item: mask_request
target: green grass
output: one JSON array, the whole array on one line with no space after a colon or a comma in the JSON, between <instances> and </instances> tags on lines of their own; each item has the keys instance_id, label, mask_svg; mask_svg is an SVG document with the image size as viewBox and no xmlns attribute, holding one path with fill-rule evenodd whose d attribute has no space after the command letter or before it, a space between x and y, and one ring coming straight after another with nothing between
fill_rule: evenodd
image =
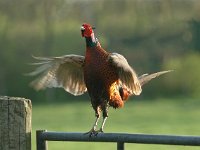
<instances>
[{"instance_id":1,"label":"green grass","mask_svg":"<svg viewBox=\"0 0 200 150\"><path fill-rule=\"evenodd\" d=\"M125 104L125 108L116 110L110 108L109 113L109 117L106 123L104 132L113 132L136 133L159 134L167 134L190 135L200 135L200 111L199 107L200 105L200 101L187 99L181 100L162 99L154 100L130 100ZM84 132L88 131L91 127L93 123L95 118L94 113L88 100L87 102L78 102L54 104L33 105L33 133L32 140L33 150L35 149L35 130L40 129L46 129L50 131L77 132ZM112 143L94 143L72 142L48 142L49 150L64 150L68 149L73 150L79 149L84 150L92 149L97 150L103 149L116 150L116 144ZM128 144L127 144L125 144L126 150L133 150L131 149L144 150L156 149L163 150L196 150L200 148L196 147L173 146L157 145Z\"/></svg>"}]
</instances>

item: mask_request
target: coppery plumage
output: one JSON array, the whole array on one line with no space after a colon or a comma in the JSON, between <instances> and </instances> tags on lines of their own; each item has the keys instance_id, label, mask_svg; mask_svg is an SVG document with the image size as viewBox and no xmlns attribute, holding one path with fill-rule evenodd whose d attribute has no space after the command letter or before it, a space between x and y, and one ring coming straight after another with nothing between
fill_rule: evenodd
<instances>
[{"instance_id":1,"label":"coppery plumage","mask_svg":"<svg viewBox=\"0 0 200 150\"><path fill-rule=\"evenodd\" d=\"M68 92L74 95L80 95L87 91L88 91L91 101L92 106L95 112L96 118L95 122L92 128L88 133L91 135L96 134L99 132L103 132L103 128L106 120L108 116L108 110L109 106L115 108L119 108L124 106L124 102L132 95L139 95L142 91L141 86L157 76L164 74L171 71L164 71L148 75L149 74L145 74L139 77L137 77L136 73L129 65L126 59L122 55L115 53L110 53L103 49L98 41L94 35L93 28L88 24L82 24L81 31L82 35L86 40L86 49L85 56L73 55L67 55L59 57L43 58L45 57L33 57L41 62L33 64L37 65L41 65L34 71L28 75L36 75L40 74L40 77L33 81L31 84L36 90L44 89L47 87L62 87ZM103 121L100 130L97 130L97 124L100 117L101 111L103 116Z\"/></svg>"}]
</instances>

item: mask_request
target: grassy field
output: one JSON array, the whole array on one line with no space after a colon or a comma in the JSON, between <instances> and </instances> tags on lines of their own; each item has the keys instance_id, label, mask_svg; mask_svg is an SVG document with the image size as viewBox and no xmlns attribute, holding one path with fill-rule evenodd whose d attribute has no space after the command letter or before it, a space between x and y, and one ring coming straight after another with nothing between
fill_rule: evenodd
<instances>
[{"instance_id":1,"label":"grassy field","mask_svg":"<svg viewBox=\"0 0 200 150\"><path fill-rule=\"evenodd\" d=\"M115 110L110 108L109 112L109 117L106 124L105 128L105 132L139 133L156 134L167 134L190 135L200 135L200 110L199 108L200 104L199 100L186 99L180 100L165 99L149 100L130 100L124 105L126 106L122 109ZM80 132L84 132L88 131L91 127L94 121L94 113L88 100L87 102L79 102L52 104L33 105L33 133L32 140L33 150L35 150L35 130L40 129L46 129L50 131ZM116 144L110 143L98 143L64 142L48 142L49 150L67 150L65 149L75 150L79 149L84 150L92 149L97 150L103 149L116 150ZM196 147L173 146L157 145L128 144L125 144L126 150L130 150L134 149L141 150L152 150L156 149L163 150L196 150L200 148Z\"/></svg>"}]
</instances>

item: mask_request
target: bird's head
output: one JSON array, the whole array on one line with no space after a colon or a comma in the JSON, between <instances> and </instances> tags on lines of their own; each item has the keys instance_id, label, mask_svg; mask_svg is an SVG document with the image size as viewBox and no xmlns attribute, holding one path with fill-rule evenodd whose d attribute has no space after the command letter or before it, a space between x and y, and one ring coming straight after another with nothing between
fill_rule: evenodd
<instances>
[{"instance_id":1,"label":"bird's head","mask_svg":"<svg viewBox=\"0 0 200 150\"><path fill-rule=\"evenodd\" d=\"M81 31L82 37L91 37L92 35L93 33L94 35L93 29L96 29L89 24L85 23L81 26Z\"/></svg>"}]
</instances>

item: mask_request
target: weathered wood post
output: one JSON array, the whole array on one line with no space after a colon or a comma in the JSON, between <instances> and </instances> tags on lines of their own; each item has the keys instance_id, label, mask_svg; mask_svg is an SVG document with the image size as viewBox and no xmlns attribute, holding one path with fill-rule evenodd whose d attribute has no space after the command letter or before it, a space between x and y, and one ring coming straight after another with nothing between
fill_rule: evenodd
<instances>
[{"instance_id":1,"label":"weathered wood post","mask_svg":"<svg viewBox=\"0 0 200 150\"><path fill-rule=\"evenodd\" d=\"M24 98L14 97L0 96L0 150L31 150L31 128L32 108L31 101L27 99Z\"/></svg>"}]
</instances>

